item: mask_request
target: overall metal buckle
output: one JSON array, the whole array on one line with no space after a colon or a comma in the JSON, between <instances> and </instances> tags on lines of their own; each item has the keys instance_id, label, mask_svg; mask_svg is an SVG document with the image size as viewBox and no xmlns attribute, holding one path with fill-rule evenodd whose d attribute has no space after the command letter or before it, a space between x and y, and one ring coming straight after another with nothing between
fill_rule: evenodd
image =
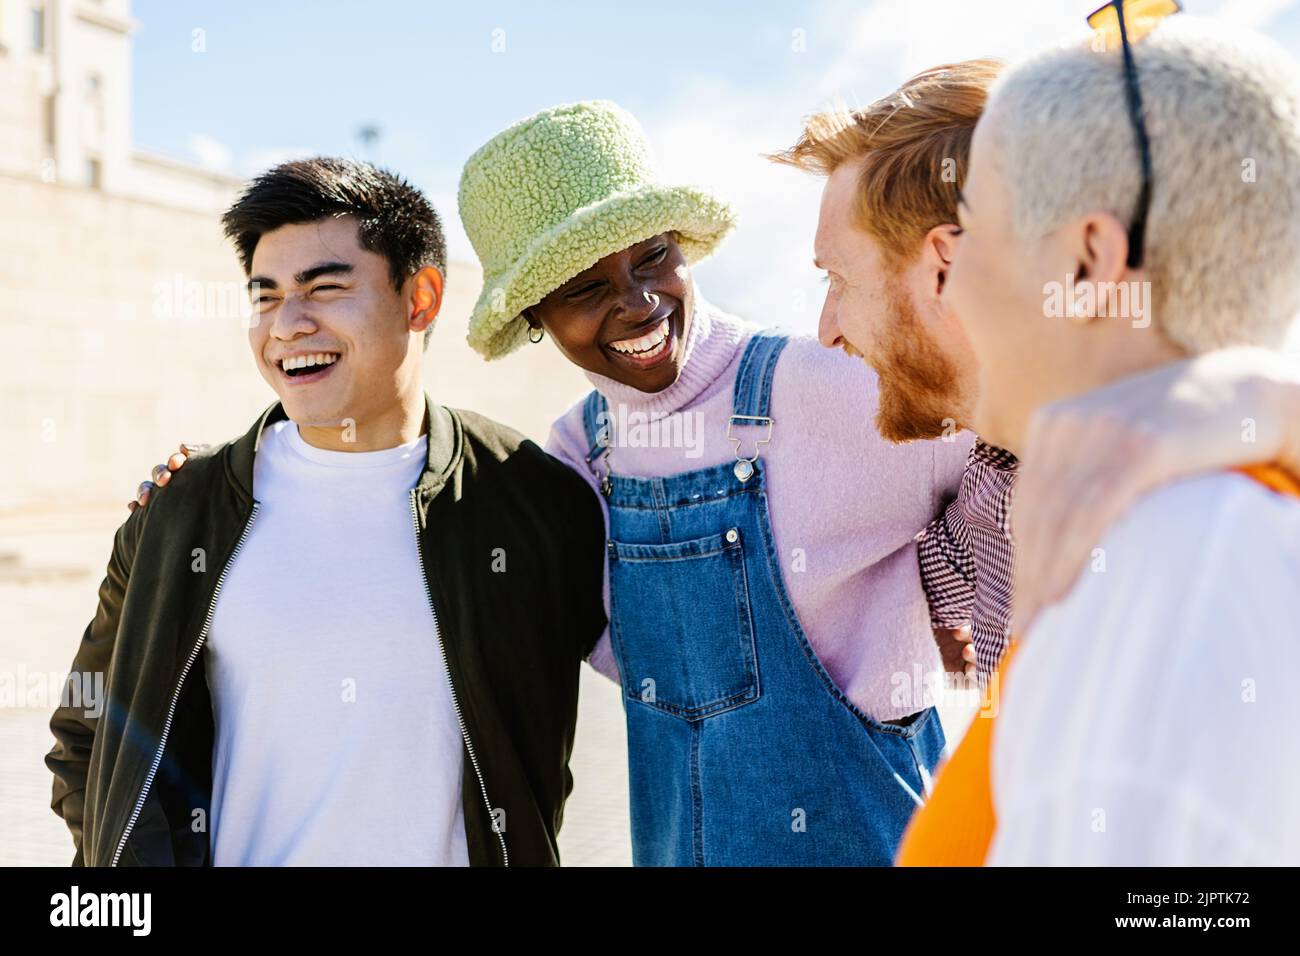
<instances>
[{"instance_id":1,"label":"overall metal buckle","mask_svg":"<svg viewBox=\"0 0 1300 956\"><path fill-rule=\"evenodd\" d=\"M737 479L744 483L751 478L755 470L753 463L757 460L761 452L760 446L770 442L774 420L767 416L731 415L728 423L727 438L735 444L736 462L732 470ZM766 436L755 440L755 454L747 459L741 452L742 439L732 434L733 426L739 422L747 426L766 424L767 428Z\"/></svg>"}]
</instances>

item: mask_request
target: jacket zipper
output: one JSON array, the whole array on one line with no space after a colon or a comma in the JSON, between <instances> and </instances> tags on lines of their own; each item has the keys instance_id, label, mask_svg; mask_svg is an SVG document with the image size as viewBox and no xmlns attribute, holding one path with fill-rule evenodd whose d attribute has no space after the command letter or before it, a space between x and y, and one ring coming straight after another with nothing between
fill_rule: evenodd
<instances>
[{"instance_id":1,"label":"jacket zipper","mask_svg":"<svg viewBox=\"0 0 1300 956\"><path fill-rule=\"evenodd\" d=\"M117 866L129 836L141 812L151 786L161 762L181 690L187 675L205 644L213 618L217 600L228 570L244 543L258 511L259 503L255 501L251 512L236 544L221 571L211 598L204 623L198 639L184 666L171 699L157 751L137 801L112 858L110 866Z\"/></svg>"},{"instance_id":2,"label":"jacket zipper","mask_svg":"<svg viewBox=\"0 0 1300 956\"><path fill-rule=\"evenodd\" d=\"M412 520L417 550L429 608L433 620L435 636L449 684L453 706L461 733L469 756L490 821L494 820L492 804L488 796L485 783L463 715L440 631L436 609L425 566L421 542L416 489L411 489L410 496ZM509 866L507 849L504 833L492 825L500 844L504 866Z\"/></svg>"}]
</instances>

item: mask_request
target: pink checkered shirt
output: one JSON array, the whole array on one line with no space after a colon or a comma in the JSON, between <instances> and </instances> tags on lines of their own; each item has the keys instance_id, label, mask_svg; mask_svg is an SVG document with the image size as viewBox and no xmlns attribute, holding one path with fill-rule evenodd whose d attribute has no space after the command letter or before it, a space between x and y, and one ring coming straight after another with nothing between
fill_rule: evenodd
<instances>
[{"instance_id":1,"label":"pink checkered shirt","mask_svg":"<svg viewBox=\"0 0 1300 956\"><path fill-rule=\"evenodd\" d=\"M977 440L972 449L956 496L917 537L922 581L930 606L932 622L936 627L957 627L970 623L977 660L977 672L981 689L996 669L1009 641L1014 557L1009 521L1010 504L1019 461L1012 453Z\"/></svg>"}]
</instances>

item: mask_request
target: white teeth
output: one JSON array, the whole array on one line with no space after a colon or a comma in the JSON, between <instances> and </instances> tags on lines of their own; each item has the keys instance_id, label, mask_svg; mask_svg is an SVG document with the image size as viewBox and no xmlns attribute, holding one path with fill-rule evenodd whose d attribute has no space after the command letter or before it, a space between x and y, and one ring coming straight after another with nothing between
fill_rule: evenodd
<instances>
[{"instance_id":1,"label":"white teeth","mask_svg":"<svg viewBox=\"0 0 1300 956\"><path fill-rule=\"evenodd\" d=\"M286 371L294 370L311 366L326 366L338 361L339 355L332 353L315 353L315 354L295 356L286 358L281 362L281 367Z\"/></svg>"},{"instance_id":2,"label":"white teeth","mask_svg":"<svg viewBox=\"0 0 1300 956\"><path fill-rule=\"evenodd\" d=\"M645 335L636 339L622 340L610 343L610 347L624 354L637 354L645 356L657 352L662 344L667 340L670 330L670 321L666 318L658 327Z\"/></svg>"}]
</instances>

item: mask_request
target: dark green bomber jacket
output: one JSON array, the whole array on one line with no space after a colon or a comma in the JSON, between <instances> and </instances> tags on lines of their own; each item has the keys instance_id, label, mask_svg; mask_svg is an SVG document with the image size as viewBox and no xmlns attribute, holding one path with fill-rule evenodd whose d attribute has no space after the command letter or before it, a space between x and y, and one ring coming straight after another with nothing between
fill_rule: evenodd
<instances>
[{"instance_id":1,"label":"dark green bomber jacket","mask_svg":"<svg viewBox=\"0 0 1300 956\"><path fill-rule=\"evenodd\" d=\"M557 835L573 780L568 765L574 740L579 668L606 625L602 599L604 524L598 501L582 478L519 434L475 413L444 408L425 396L428 460L412 496L412 535L417 535L431 605L430 654L442 642L465 738L463 801L469 860L472 865L558 865ZM207 824L211 810L214 723L202 649L226 568L256 518L252 465L263 427L287 416L276 401L243 436L196 455L118 529L94 618L84 633L71 669L74 675L102 672L106 699L98 709L65 697L49 723L57 743L44 760L54 774L52 808L69 825L76 850L73 865L212 865ZM306 725L275 732L312 733Z\"/></svg>"}]
</instances>

